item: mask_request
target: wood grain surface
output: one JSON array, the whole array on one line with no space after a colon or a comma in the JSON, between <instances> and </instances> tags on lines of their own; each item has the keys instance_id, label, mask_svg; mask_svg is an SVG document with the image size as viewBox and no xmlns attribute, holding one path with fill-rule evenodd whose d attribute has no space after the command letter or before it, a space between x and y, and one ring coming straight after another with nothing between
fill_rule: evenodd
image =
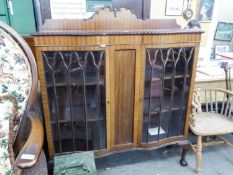
<instances>
[{"instance_id":1,"label":"wood grain surface","mask_svg":"<svg viewBox=\"0 0 233 175\"><path fill-rule=\"evenodd\" d=\"M123 144L132 143L133 139L133 135L134 105L135 73L135 61L136 59L135 54L135 50L115 50L114 65L115 65L114 69L115 91L114 89L115 103L115 113L114 117L115 125L115 144Z\"/></svg>"}]
</instances>

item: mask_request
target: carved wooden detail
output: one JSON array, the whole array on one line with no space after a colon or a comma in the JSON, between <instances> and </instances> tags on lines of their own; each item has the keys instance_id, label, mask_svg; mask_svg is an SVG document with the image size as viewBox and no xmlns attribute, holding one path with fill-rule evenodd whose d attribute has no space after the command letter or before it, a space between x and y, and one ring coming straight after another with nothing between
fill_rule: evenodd
<instances>
[{"instance_id":1,"label":"carved wooden detail","mask_svg":"<svg viewBox=\"0 0 233 175\"><path fill-rule=\"evenodd\" d=\"M117 35L122 34L126 35L127 34L154 34L159 33L157 34L176 33L182 33L203 32L199 29L183 29L177 24L175 19L151 19L143 20L138 17L129 9L121 8L117 10L112 10L109 8L100 8L94 15L88 19L65 19L67 20L59 19L47 19L37 35L53 35L57 34L62 35L66 34L67 35L112 35L116 34Z\"/></svg>"},{"instance_id":2,"label":"carved wooden detail","mask_svg":"<svg viewBox=\"0 0 233 175\"><path fill-rule=\"evenodd\" d=\"M195 76L195 68L197 61L198 50L202 29L181 29L175 20L164 19L166 20L155 19L143 20L139 18L129 9L110 10L109 8L102 8L87 20L74 19L54 20L47 20L40 30L34 37L42 95L48 146L50 159L53 159L54 154L62 154L67 152L93 150L99 155L114 151L132 148L144 148L169 144L187 139L192 96ZM101 53L104 53L104 64L100 64L102 68L98 72L93 64L99 60ZM53 69L54 77L48 73L46 58L43 54L44 52L50 65L54 62L57 68ZM148 66L148 60L152 61L157 60L154 65ZM80 64L86 65L85 69L77 66ZM95 120L90 120L95 116L101 116ZM52 85L48 80L54 80ZM175 102L181 99L179 105ZM66 65L70 65L68 71ZM74 108L80 108L79 112ZM64 79L61 84L60 79ZM90 77L93 81L89 82Z\"/></svg>"},{"instance_id":3,"label":"carved wooden detail","mask_svg":"<svg viewBox=\"0 0 233 175\"><path fill-rule=\"evenodd\" d=\"M175 23L177 22L173 19L168 19L164 20L154 19L143 20L139 18L129 9L121 8L117 10L112 10L109 8L100 8L94 15L88 19L71 19L67 20L57 19L47 19L41 29L42 30L95 30L118 29L152 29L150 28L157 29L179 28L181 27Z\"/></svg>"}]
</instances>

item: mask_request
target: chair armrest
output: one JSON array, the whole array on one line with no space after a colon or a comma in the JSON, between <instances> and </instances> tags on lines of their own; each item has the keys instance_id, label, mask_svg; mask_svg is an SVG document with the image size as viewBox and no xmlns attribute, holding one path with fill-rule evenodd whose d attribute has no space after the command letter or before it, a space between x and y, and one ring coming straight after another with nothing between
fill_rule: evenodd
<instances>
[{"instance_id":1,"label":"chair armrest","mask_svg":"<svg viewBox=\"0 0 233 175\"><path fill-rule=\"evenodd\" d=\"M199 92L199 88L198 90L195 90L193 94L193 98L191 108L190 123L190 125L195 126L196 124L196 118L197 112L202 112L201 105L201 97Z\"/></svg>"},{"instance_id":2,"label":"chair armrest","mask_svg":"<svg viewBox=\"0 0 233 175\"><path fill-rule=\"evenodd\" d=\"M193 104L192 103L192 107L190 117L190 124L193 126L197 125L196 124L196 115L198 107Z\"/></svg>"},{"instance_id":3,"label":"chair armrest","mask_svg":"<svg viewBox=\"0 0 233 175\"><path fill-rule=\"evenodd\" d=\"M35 114L32 115L30 114L29 118L31 122L31 130L28 138L26 142L16 159L16 166L21 169L24 169L32 167L34 165L35 165L39 158L42 150L44 138L44 134L43 127L41 121L37 115Z\"/></svg>"}]
</instances>

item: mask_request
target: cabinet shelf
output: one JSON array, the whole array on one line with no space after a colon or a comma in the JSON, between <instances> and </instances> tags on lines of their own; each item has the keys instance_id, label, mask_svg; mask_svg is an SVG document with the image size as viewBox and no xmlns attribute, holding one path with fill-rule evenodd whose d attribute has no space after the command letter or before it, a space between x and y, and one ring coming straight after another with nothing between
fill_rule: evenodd
<instances>
[{"instance_id":1,"label":"cabinet shelf","mask_svg":"<svg viewBox=\"0 0 233 175\"><path fill-rule=\"evenodd\" d=\"M151 112L150 114L152 115L162 113L169 112L170 110L170 109L166 109L162 110L161 111L160 113L160 109L158 108L152 111ZM176 108L172 108L171 107L171 112L174 111L184 110L187 108L185 107L181 107L183 108L174 107ZM150 113L146 112L148 113L144 113L144 115L148 115Z\"/></svg>"},{"instance_id":2,"label":"cabinet shelf","mask_svg":"<svg viewBox=\"0 0 233 175\"><path fill-rule=\"evenodd\" d=\"M175 78L184 78L184 77L188 78L191 76L189 75L185 75L187 76L181 75L177 75L175 76L174 77ZM153 77L152 80L152 82L157 81L162 81L162 78L157 77ZM164 79L167 80L174 78L173 77L172 75L168 75L170 76L165 76ZM147 83L151 81L147 79L145 80Z\"/></svg>"},{"instance_id":3,"label":"cabinet shelf","mask_svg":"<svg viewBox=\"0 0 233 175\"><path fill-rule=\"evenodd\" d=\"M151 98L152 99L159 99L160 98L159 94L158 96L151 96ZM171 90L169 88L165 88L163 89L171 93ZM149 100L150 98L150 97L145 97L142 99L147 100Z\"/></svg>"},{"instance_id":4,"label":"cabinet shelf","mask_svg":"<svg viewBox=\"0 0 233 175\"><path fill-rule=\"evenodd\" d=\"M167 88L164 88L163 92L164 93L156 96L153 96L154 92L152 90L151 97L148 96L150 95L144 96L144 105L147 105L143 107L146 108L148 105L150 98L151 100L151 105L152 109L153 107L155 108L159 106L160 102L162 96L160 95L163 95L163 108L168 109L166 108L170 108L170 102L172 93L171 89ZM182 91L178 90L174 91L173 92L173 106L179 106L179 105L181 102L182 95ZM184 94L184 101L188 100L187 99L187 97L188 89L185 89Z\"/></svg>"},{"instance_id":5,"label":"cabinet shelf","mask_svg":"<svg viewBox=\"0 0 233 175\"><path fill-rule=\"evenodd\" d=\"M103 80L102 79L99 83L91 81L86 82L85 85L82 83L84 82L74 82L70 83L70 86L93 86L100 84L98 85L103 86L105 85ZM64 87L68 86L68 83L60 82L62 83L55 83L54 86L57 87ZM50 84L46 84L47 87L49 88L53 87L53 85L51 82Z\"/></svg>"},{"instance_id":6,"label":"cabinet shelf","mask_svg":"<svg viewBox=\"0 0 233 175\"><path fill-rule=\"evenodd\" d=\"M59 120L59 123L62 124L71 124L72 123L71 120ZM73 124L77 125L83 122L84 123L86 122L83 120L75 120L74 119ZM97 119L89 119L87 120L88 124L90 122L98 122L99 120ZM100 121L104 121L106 119L104 117L100 117L100 120ZM57 121L52 121L50 122L54 125L57 124Z\"/></svg>"},{"instance_id":7,"label":"cabinet shelf","mask_svg":"<svg viewBox=\"0 0 233 175\"><path fill-rule=\"evenodd\" d=\"M185 78L183 77L189 78L191 76L189 75L185 75L187 76L181 75L175 75L174 78ZM171 75L167 76L165 76L164 79L172 79L174 77Z\"/></svg>"},{"instance_id":8,"label":"cabinet shelf","mask_svg":"<svg viewBox=\"0 0 233 175\"><path fill-rule=\"evenodd\" d=\"M85 113L82 105L76 105L72 107L73 121L75 123L85 122ZM98 115L97 110L96 108L88 108L87 111L87 122L93 122L101 120L105 120L105 115L101 109L100 117L100 119ZM62 111L59 111L59 116L60 118L59 123L71 123L70 110L69 106L63 106L61 107ZM52 119L51 123L53 124L57 124L57 118L54 111L50 114L52 115Z\"/></svg>"}]
</instances>

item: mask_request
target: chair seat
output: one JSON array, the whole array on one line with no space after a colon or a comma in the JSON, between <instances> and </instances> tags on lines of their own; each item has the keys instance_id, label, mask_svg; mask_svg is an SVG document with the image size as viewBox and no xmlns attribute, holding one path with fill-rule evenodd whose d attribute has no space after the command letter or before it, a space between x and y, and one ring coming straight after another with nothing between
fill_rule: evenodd
<instances>
[{"instance_id":1,"label":"chair seat","mask_svg":"<svg viewBox=\"0 0 233 175\"><path fill-rule=\"evenodd\" d=\"M233 121L223 116L224 115L208 112L209 113L203 112L199 112L201 113L197 113L196 119L195 123L196 122L195 126L190 125L190 128L194 134L202 136L219 135L224 134L233 133Z\"/></svg>"}]
</instances>

